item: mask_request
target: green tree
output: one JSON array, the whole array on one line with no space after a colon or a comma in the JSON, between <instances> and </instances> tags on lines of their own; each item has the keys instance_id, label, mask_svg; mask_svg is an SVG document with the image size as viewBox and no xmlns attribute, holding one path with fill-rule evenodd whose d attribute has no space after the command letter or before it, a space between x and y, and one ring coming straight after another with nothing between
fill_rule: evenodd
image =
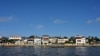
<instances>
[{"instance_id":1,"label":"green tree","mask_svg":"<svg viewBox=\"0 0 100 56\"><path fill-rule=\"evenodd\" d=\"M73 43L76 43L76 39L74 37L70 37L69 41Z\"/></svg>"},{"instance_id":2,"label":"green tree","mask_svg":"<svg viewBox=\"0 0 100 56\"><path fill-rule=\"evenodd\" d=\"M0 43L7 43L8 42L8 38L6 37L4 37L0 39L1 40Z\"/></svg>"},{"instance_id":3,"label":"green tree","mask_svg":"<svg viewBox=\"0 0 100 56\"><path fill-rule=\"evenodd\" d=\"M62 37L67 39L69 37L66 36Z\"/></svg>"},{"instance_id":4,"label":"green tree","mask_svg":"<svg viewBox=\"0 0 100 56\"><path fill-rule=\"evenodd\" d=\"M96 36L94 37L96 41L100 41L100 39Z\"/></svg>"},{"instance_id":5,"label":"green tree","mask_svg":"<svg viewBox=\"0 0 100 56\"><path fill-rule=\"evenodd\" d=\"M16 40L8 40L9 43L15 43Z\"/></svg>"},{"instance_id":6,"label":"green tree","mask_svg":"<svg viewBox=\"0 0 100 56\"><path fill-rule=\"evenodd\" d=\"M100 40L97 36L93 37L95 36L88 36L88 40L89 44L94 44L99 41L100 41Z\"/></svg>"},{"instance_id":7,"label":"green tree","mask_svg":"<svg viewBox=\"0 0 100 56\"><path fill-rule=\"evenodd\" d=\"M36 38L34 37L36 36L32 35L27 38Z\"/></svg>"}]
</instances>

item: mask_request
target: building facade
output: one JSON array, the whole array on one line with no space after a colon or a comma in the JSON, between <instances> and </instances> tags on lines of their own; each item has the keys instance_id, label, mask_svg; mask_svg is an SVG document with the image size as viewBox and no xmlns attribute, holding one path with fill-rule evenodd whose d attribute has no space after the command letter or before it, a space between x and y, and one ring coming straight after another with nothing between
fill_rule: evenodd
<instances>
[{"instance_id":1,"label":"building facade","mask_svg":"<svg viewBox=\"0 0 100 56\"><path fill-rule=\"evenodd\" d=\"M20 36L11 36L10 35L9 40L22 40L22 37Z\"/></svg>"},{"instance_id":2,"label":"building facade","mask_svg":"<svg viewBox=\"0 0 100 56\"><path fill-rule=\"evenodd\" d=\"M83 36L75 36L76 40L76 45L85 45L86 43L86 38Z\"/></svg>"},{"instance_id":3,"label":"building facade","mask_svg":"<svg viewBox=\"0 0 100 56\"><path fill-rule=\"evenodd\" d=\"M49 38L49 43L54 44L58 43L57 42L57 38L51 37L53 38Z\"/></svg>"},{"instance_id":4,"label":"building facade","mask_svg":"<svg viewBox=\"0 0 100 56\"><path fill-rule=\"evenodd\" d=\"M41 45L42 41L42 39L37 37L38 38L34 38L34 45Z\"/></svg>"},{"instance_id":5,"label":"building facade","mask_svg":"<svg viewBox=\"0 0 100 56\"><path fill-rule=\"evenodd\" d=\"M42 38L42 45L48 45L49 43L49 36L47 35L43 35Z\"/></svg>"},{"instance_id":6,"label":"building facade","mask_svg":"<svg viewBox=\"0 0 100 56\"><path fill-rule=\"evenodd\" d=\"M70 40L66 38L58 38L58 44L63 44L67 42L68 41Z\"/></svg>"}]
</instances>

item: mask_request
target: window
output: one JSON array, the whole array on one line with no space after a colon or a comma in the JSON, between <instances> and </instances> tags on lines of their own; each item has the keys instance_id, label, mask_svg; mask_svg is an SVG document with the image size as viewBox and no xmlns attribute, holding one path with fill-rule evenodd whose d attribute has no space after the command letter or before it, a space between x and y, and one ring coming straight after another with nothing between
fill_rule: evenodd
<instances>
[{"instance_id":1,"label":"window","mask_svg":"<svg viewBox=\"0 0 100 56\"><path fill-rule=\"evenodd\" d=\"M77 42L81 42L81 40L77 40Z\"/></svg>"}]
</instances>

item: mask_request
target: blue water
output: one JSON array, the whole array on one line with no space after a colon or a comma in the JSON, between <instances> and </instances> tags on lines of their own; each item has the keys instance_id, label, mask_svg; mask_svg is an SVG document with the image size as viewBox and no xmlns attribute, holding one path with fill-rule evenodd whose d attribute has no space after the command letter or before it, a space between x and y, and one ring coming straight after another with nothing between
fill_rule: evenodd
<instances>
[{"instance_id":1,"label":"blue water","mask_svg":"<svg viewBox=\"0 0 100 56\"><path fill-rule=\"evenodd\" d=\"M72 47L60 48L56 48L44 47L46 48L40 47L0 47L0 56L100 56L100 47Z\"/></svg>"}]
</instances>

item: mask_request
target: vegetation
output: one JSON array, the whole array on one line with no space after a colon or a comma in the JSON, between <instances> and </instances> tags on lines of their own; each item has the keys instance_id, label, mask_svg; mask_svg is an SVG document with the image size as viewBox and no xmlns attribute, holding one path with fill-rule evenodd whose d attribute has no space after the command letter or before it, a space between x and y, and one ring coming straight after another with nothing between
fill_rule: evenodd
<instances>
[{"instance_id":1,"label":"vegetation","mask_svg":"<svg viewBox=\"0 0 100 56\"><path fill-rule=\"evenodd\" d=\"M34 37L36 36L32 35L27 38L36 38Z\"/></svg>"},{"instance_id":2,"label":"vegetation","mask_svg":"<svg viewBox=\"0 0 100 56\"><path fill-rule=\"evenodd\" d=\"M69 43L75 44L73 43L77 42L75 41L75 37L70 37L69 39Z\"/></svg>"},{"instance_id":3,"label":"vegetation","mask_svg":"<svg viewBox=\"0 0 100 56\"><path fill-rule=\"evenodd\" d=\"M94 44L98 42L99 40L100 42L100 39L98 37L94 36L88 36L87 40L88 38L88 41L89 44Z\"/></svg>"}]
</instances>

